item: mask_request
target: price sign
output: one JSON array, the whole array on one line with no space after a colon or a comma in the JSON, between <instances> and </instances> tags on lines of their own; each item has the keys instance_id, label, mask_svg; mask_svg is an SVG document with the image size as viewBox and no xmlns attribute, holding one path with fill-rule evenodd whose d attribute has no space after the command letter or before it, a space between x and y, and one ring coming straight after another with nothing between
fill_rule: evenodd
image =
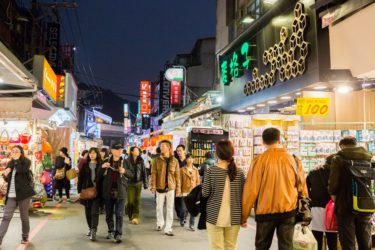
<instances>
[{"instance_id":1,"label":"price sign","mask_svg":"<svg viewBox=\"0 0 375 250\"><path fill-rule=\"evenodd\" d=\"M302 116L327 116L329 112L330 100L329 98L298 98L297 101L297 107L296 114Z\"/></svg>"}]
</instances>

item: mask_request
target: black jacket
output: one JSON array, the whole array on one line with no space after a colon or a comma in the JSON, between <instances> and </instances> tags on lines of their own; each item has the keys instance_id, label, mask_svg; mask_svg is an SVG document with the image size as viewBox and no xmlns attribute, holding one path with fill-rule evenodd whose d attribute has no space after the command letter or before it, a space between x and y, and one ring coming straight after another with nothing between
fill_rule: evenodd
<instances>
[{"instance_id":1,"label":"black jacket","mask_svg":"<svg viewBox=\"0 0 375 250\"><path fill-rule=\"evenodd\" d=\"M328 192L328 183L330 172L330 167L329 165L325 165L322 167L311 171L307 177L306 181L310 199L311 197L312 207L318 207L325 208L327 204L330 200L331 198Z\"/></svg>"},{"instance_id":2,"label":"black jacket","mask_svg":"<svg viewBox=\"0 0 375 250\"><path fill-rule=\"evenodd\" d=\"M8 187L7 194L9 193L9 189L11 185L11 177L14 169L16 169L15 181L16 199L17 201L21 201L28 198L31 198L35 193L33 189L33 184L32 173L30 168L31 164L30 160L26 158L22 159L24 160L14 160L12 159L8 164L7 168L9 168L12 170L5 179L8 183ZM8 199L8 194L7 197Z\"/></svg>"},{"instance_id":3,"label":"black jacket","mask_svg":"<svg viewBox=\"0 0 375 250\"><path fill-rule=\"evenodd\" d=\"M118 174L117 183L118 199L125 199L126 197L128 184L128 180L134 177L134 174L132 170L128 168L128 167L122 157L120 157L119 161L122 166L122 163L125 169L126 169L125 174L121 176L119 175ZM105 169L101 167L99 170L99 180L97 180L101 183L102 187L102 197L105 199L109 199L111 198L110 193L111 195L112 185L112 175L113 171L111 168ZM109 162L113 167L113 160L112 155L108 160L103 162L103 164L107 162Z\"/></svg>"},{"instance_id":4,"label":"black jacket","mask_svg":"<svg viewBox=\"0 0 375 250\"><path fill-rule=\"evenodd\" d=\"M192 190L188 196L184 198L184 201L187 209L190 214L195 217L196 216L200 213L200 216L198 224L198 229L201 230L205 230L206 228L206 221L207 215L206 211L207 207L207 202L208 198L204 198L202 195L202 185L198 185Z\"/></svg>"},{"instance_id":5,"label":"black jacket","mask_svg":"<svg viewBox=\"0 0 375 250\"><path fill-rule=\"evenodd\" d=\"M329 194L336 196L335 209L335 213L344 216L349 215L353 213L353 205L352 186L351 181L352 183L351 175L346 167L345 168L344 160L362 160L370 162L373 155L365 149L361 147L354 147L350 148L347 148L339 151L333 159L330 173L329 184Z\"/></svg>"},{"instance_id":6,"label":"black jacket","mask_svg":"<svg viewBox=\"0 0 375 250\"><path fill-rule=\"evenodd\" d=\"M126 160L125 161L125 167L126 169L130 169L132 170L134 174L133 178L129 178L128 184L136 184L142 182L145 189L147 189L148 185L148 183L145 165L143 159L140 157L137 158L136 162L134 162L134 160L132 156L131 156Z\"/></svg>"},{"instance_id":7,"label":"black jacket","mask_svg":"<svg viewBox=\"0 0 375 250\"><path fill-rule=\"evenodd\" d=\"M95 198L101 198L102 194L102 187L98 177L100 168L101 168L101 164L97 163L95 171L96 173L95 180L93 183L91 177L91 172L88 161L84 163L78 175L78 180L77 187L78 193L81 193L82 189L93 187L95 183L97 190L97 197ZM86 203L86 200L81 200L81 203L84 204Z\"/></svg>"}]
</instances>

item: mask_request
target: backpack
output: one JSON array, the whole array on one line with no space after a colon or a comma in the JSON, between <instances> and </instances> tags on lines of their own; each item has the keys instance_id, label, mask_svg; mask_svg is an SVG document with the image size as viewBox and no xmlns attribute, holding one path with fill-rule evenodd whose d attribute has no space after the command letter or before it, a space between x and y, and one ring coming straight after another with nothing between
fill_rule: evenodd
<instances>
[{"instance_id":1,"label":"backpack","mask_svg":"<svg viewBox=\"0 0 375 250\"><path fill-rule=\"evenodd\" d=\"M371 167L371 162L367 161L351 160L345 160L344 164L348 171L351 177L353 204L353 211L361 213L375 213L375 192L374 187L375 173L375 169Z\"/></svg>"}]
</instances>

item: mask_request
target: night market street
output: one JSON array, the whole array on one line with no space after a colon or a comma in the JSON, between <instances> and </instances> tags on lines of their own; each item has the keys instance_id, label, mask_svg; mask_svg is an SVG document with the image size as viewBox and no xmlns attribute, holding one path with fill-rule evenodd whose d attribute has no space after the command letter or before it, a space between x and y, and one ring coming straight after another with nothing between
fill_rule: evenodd
<instances>
[{"instance_id":1,"label":"night market street","mask_svg":"<svg viewBox=\"0 0 375 250\"><path fill-rule=\"evenodd\" d=\"M178 246L178 250L205 250L209 249L206 231L200 231L190 232L186 228L182 229L179 225L176 219L174 223L174 237L165 236L162 232L155 231L155 205L151 193L147 191L143 193L142 201L141 224L137 226L131 225L126 217L124 217L124 240L121 244L117 244L110 240L105 239L106 232L105 214L100 215L100 219L98 231L98 237L96 242L91 242L85 234L87 231L83 206L77 203L73 204L63 203L61 206L49 201L44 209L40 209L30 214L31 226L30 243L24 247L19 244L20 240L21 224L19 218L13 218L7 234L0 249L3 250L13 249L22 250L22 249L49 250L52 248L58 250L74 250L79 248L80 250L93 249L104 249L153 250L172 249L172 246ZM254 223L252 219L250 227L245 229L241 229L238 242L238 250L247 250L254 249L255 232ZM278 249L274 243L271 249Z\"/></svg>"}]
</instances>

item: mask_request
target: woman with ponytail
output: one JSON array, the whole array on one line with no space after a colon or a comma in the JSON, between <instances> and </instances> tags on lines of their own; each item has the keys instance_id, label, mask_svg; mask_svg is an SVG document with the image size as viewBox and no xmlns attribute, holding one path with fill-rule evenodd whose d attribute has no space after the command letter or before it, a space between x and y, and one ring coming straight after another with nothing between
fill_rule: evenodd
<instances>
[{"instance_id":1,"label":"woman with ponytail","mask_svg":"<svg viewBox=\"0 0 375 250\"><path fill-rule=\"evenodd\" d=\"M216 144L217 165L208 169L206 174L202 192L204 198L208 198L207 205L207 219L206 223L211 249L212 250L220 249L229 250L233 250L237 249L237 239L241 224L242 206L242 194L245 177L242 169L237 168L233 157L234 153L234 147L230 141L224 140Z\"/></svg>"}]
</instances>

